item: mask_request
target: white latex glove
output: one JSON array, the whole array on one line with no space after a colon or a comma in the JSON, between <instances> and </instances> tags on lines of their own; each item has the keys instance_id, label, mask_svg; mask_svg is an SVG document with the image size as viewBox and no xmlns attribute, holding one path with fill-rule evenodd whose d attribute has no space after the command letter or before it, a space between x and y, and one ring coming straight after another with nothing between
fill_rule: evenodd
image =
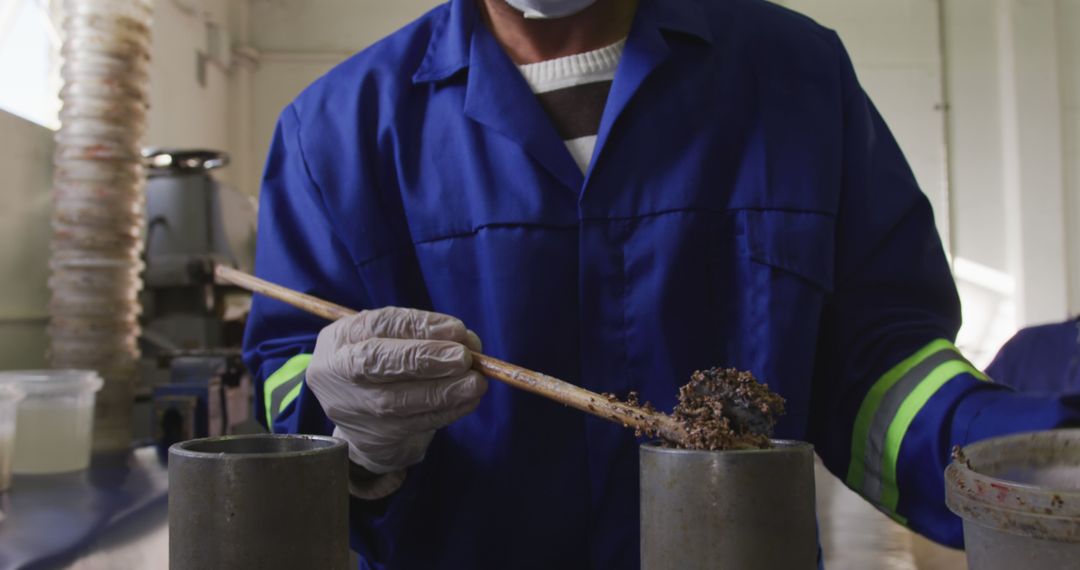
<instances>
[{"instance_id":1,"label":"white latex glove","mask_svg":"<svg viewBox=\"0 0 1080 570\"><path fill-rule=\"evenodd\" d=\"M480 339L458 319L444 314L394 307L361 312L328 325L319 334L313 356L306 371L306 382L335 426L334 435L348 442L350 460L373 474L384 475L369 482L367 490L353 493L373 498L389 494L402 483L405 468L421 461L436 430L473 411L487 389L487 381L481 374L470 369L472 361L469 349L481 351Z\"/></svg>"}]
</instances>

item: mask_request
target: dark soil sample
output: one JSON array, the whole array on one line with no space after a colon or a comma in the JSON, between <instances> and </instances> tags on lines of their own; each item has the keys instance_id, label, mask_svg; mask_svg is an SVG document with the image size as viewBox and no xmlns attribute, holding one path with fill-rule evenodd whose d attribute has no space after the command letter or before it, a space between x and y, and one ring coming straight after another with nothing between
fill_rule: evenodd
<instances>
[{"instance_id":1,"label":"dark soil sample","mask_svg":"<svg viewBox=\"0 0 1080 570\"><path fill-rule=\"evenodd\" d=\"M756 380L751 373L734 369L713 368L708 370L694 372L689 383L680 388L678 399L673 415L685 428L690 437L680 447L691 449L712 450L768 448L777 417L784 413L784 399Z\"/></svg>"},{"instance_id":2,"label":"dark soil sample","mask_svg":"<svg viewBox=\"0 0 1080 570\"><path fill-rule=\"evenodd\" d=\"M964 465L969 469L973 469L970 461L965 454L962 449L960 445L954 445L951 451L951 455L952 459L959 463Z\"/></svg>"},{"instance_id":3,"label":"dark soil sample","mask_svg":"<svg viewBox=\"0 0 1080 570\"><path fill-rule=\"evenodd\" d=\"M645 436L656 437L659 435L659 426L650 420L653 415L657 413L655 407L649 402L640 403L638 392L630 390L625 401L620 400L614 393L606 392L600 394L607 403L620 405L624 404L635 408L638 412L633 414L635 418L643 421L647 423L648 427L641 427L635 426L634 435L637 437ZM627 424L623 423L624 428L631 427ZM591 412L594 408L589 406Z\"/></svg>"}]
</instances>

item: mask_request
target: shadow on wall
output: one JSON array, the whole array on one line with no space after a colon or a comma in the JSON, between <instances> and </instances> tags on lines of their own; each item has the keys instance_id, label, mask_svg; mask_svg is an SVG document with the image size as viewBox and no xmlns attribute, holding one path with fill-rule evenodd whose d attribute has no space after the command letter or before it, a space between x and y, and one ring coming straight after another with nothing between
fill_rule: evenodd
<instances>
[{"instance_id":1,"label":"shadow on wall","mask_svg":"<svg viewBox=\"0 0 1080 570\"><path fill-rule=\"evenodd\" d=\"M47 287L50 227L52 162L54 145L52 130L0 110L0 205L0 279L0 362L0 369L44 367L45 362L48 291Z\"/></svg>"}]
</instances>

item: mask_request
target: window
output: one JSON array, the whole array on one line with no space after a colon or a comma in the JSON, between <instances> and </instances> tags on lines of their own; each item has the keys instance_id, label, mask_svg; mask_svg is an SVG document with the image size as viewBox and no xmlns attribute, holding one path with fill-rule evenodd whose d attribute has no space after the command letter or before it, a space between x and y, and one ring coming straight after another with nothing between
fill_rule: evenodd
<instances>
[{"instance_id":1,"label":"window","mask_svg":"<svg viewBox=\"0 0 1080 570\"><path fill-rule=\"evenodd\" d=\"M59 125L58 113L60 105L58 96L59 84L59 37L52 18L50 0L0 0L0 109L55 130Z\"/></svg>"}]
</instances>

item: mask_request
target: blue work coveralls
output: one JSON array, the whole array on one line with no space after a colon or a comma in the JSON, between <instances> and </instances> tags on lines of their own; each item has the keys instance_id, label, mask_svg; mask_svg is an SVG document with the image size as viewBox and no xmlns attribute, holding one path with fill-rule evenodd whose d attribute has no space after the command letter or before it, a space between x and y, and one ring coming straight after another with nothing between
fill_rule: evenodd
<instances>
[{"instance_id":1,"label":"blue work coveralls","mask_svg":"<svg viewBox=\"0 0 1080 570\"><path fill-rule=\"evenodd\" d=\"M1054 395L1065 393L1080 393L1080 317L1066 321L1029 327L1020 331L1003 346L987 368L987 373L992 375L996 381L1026 393Z\"/></svg>"},{"instance_id":2,"label":"blue work coveralls","mask_svg":"<svg viewBox=\"0 0 1080 570\"><path fill-rule=\"evenodd\" d=\"M761 0L641 0L602 118L591 167L583 176L518 70L482 23L472 0L452 0L336 67L284 109L274 136L261 195L256 273L267 279L359 310L396 304L458 316L483 339L485 353L603 392L637 392L663 410L671 410L678 389L695 369L721 365L749 370L788 399L777 436L811 441L831 469L896 520L949 545L961 544L960 525L943 504L943 472L952 445L1002 433L1053 427L1077 415L1059 399L1020 396L985 380L950 344L959 325L958 299L930 208L891 134L863 91L837 35L806 18ZM368 569L628 569L638 567L638 444L632 431L493 381L478 410L437 433L422 463L410 468L403 487L385 500L352 503L352 543ZM278 432L330 433L331 427L301 374L324 321L271 300L255 298L247 332L246 361L258 380L259 414Z\"/></svg>"}]
</instances>

